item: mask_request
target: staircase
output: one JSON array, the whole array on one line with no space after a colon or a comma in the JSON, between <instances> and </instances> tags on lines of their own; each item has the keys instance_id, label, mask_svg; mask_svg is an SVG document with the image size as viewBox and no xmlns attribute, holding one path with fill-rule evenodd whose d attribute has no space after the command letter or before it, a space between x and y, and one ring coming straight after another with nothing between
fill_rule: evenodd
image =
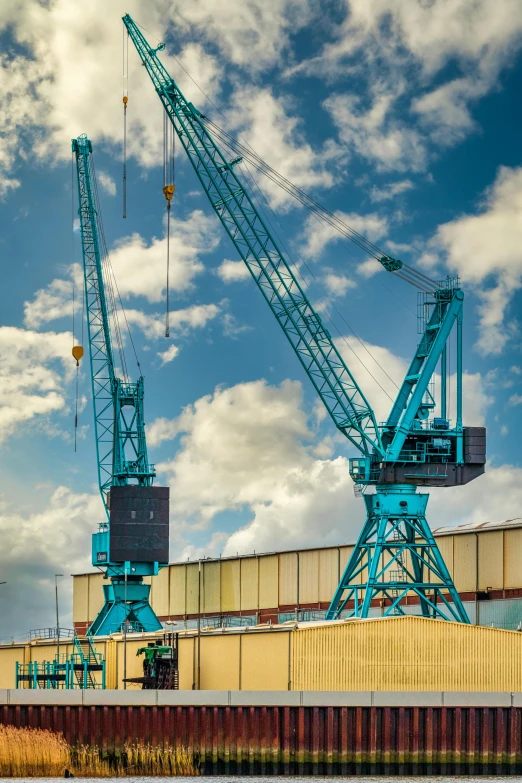
<instances>
[{"instance_id":1,"label":"staircase","mask_svg":"<svg viewBox=\"0 0 522 783\"><path fill-rule=\"evenodd\" d=\"M98 684L94 672L99 671L103 672L104 666L101 655L97 653L91 636L82 637L75 635L73 640L75 649L74 662L74 673L77 684L79 688L99 688L103 687L103 682Z\"/></svg>"}]
</instances>

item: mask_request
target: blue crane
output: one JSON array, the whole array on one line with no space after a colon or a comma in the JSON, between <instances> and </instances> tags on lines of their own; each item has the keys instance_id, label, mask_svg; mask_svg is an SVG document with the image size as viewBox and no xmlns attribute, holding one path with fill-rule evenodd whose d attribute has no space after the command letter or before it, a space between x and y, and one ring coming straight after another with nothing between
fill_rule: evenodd
<instances>
[{"instance_id":1,"label":"blue crane","mask_svg":"<svg viewBox=\"0 0 522 783\"><path fill-rule=\"evenodd\" d=\"M424 617L470 622L424 515L429 495L416 492L419 486L453 486L467 483L485 472L485 428L462 426L462 311L464 295L456 277L437 283L380 250L324 209L321 216L379 261L386 270L421 288L422 336L386 423L379 425L372 408L293 271L291 263L239 177L236 168L244 157L273 178L277 173L243 145L236 142L186 99L157 56L165 44L152 48L131 16L125 15L123 22L177 135L214 210L284 332L338 430L351 442L361 455L350 459L350 475L361 492L372 486L375 492L364 494L367 517L326 615L329 620L342 616L368 617L372 606L380 606L382 615L403 614L406 601L418 604ZM456 419L452 427L447 411L448 361L447 342L454 328L457 334ZM440 416L431 416L436 405L432 389L432 378L439 365L441 374ZM315 210L317 203L282 177L276 177L284 189L293 189L300 201ZM242 154L230 159L217 142Z\"/></svg>"},{"instance_id":2,"label":"blue crane","mask_svg":"<svg viewBox=\"0 0 522 783\"><path fill-rule=\"evenodd\" d=\"M105 571L110 584L104 586L104 605L88 631L93 636L105 635L125 629L144 631L160 631L161 625L149 603L150 584L144 584L144 577L156 575L161 567L168 563L168 534L169 488L152 486L156 471L148 459L144 415L144 380L141 374L136 382L131 382L128 377L116 312L115 285L105 244L90 140L84 134L71 141L76 163L85 294L99 487L106 517L92 539L92 563ZM111 333L111 319L117 327L124 380L117 376Z\"/></svg>"}]
</instances>

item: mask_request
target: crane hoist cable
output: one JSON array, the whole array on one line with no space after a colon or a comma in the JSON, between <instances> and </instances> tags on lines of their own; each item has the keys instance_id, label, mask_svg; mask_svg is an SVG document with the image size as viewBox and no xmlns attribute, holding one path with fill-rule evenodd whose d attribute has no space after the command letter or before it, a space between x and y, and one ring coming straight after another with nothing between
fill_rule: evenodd
<instances>
[{"instance_id":1,"label":"crane hoist cable","mask_svg":"<svg viewBox=\"0 0 522 783\"><path fill-rule=\"evenodd\" d=\"M83 346L83 315L84 317L83 304L81 311L81 339L79 345L76 341L76 284L75 275L76 271L75 262L75 244L74 237L75 227L74 223L75 219L74 204L74 152L71 158L71 225L72 239L71 243L72 257L71 259L72 263L72 355L76 362L75 395L74 439L74 451L77 451L78 410L79 386L79 375L80 361L84 353ZM80 297L83 302L83 298L80 292Z\"/></svg>"},{"instance_id":2,"label":"crane hoist cable","mask_svg":"<svg viewBox=\"0 0 522 783\"><path fill-rule=\"evenodd\" d=\"M206 116L200 113L200 119L211 126L214 134L222 143L234 152L239 154L254 165L257 169L313 213L317 220L322 213L323 218L334 228L382 264L386 269L425 293L431 293L439 287L438 283L404 262L394 259L336 215L323 206L305 192L266 163L252 148L248 149L240 142ZM178 65L220 115L226 120L226 116L205 92L177 58L165 46L157 36L142 25L135 22L137 26L154 37L169 56L173 58Z\"/></svg>"},{"instance_id":3,"label":"crane hoist cable","mask_svg":"<svg viewBox=\"0 0 522 783\"><path fill-rule=\"evenodd\" d=\"M166 305L165 328L165 336L167 339L170 335L169 314L170 316L169 293L170 255L170 231L171 203L175 190L175 133L170 122L164 113L163 124L163 191L167 204L167 263L166 286Z\"/></svg>"},{"instance_id":4,"label":"crane hoist cable","mask_svg":"<svg viewBox=\"0 0 522 783\"><path fill-rule=\"evenodd\" d=\"M123 185L122 189L123 197L123 218L126 219L127 199L127 125L128 86L128 43L129 35L125 36L125 28L123 28L123 103L124 112L123 123Z\"/></svg>"},{"instance_id":5,"label":"crane hoist cable","mask_svg":"<svg viewBox=\"0 0 522 783\"><path fill-rule=\"evenodd\" d=\"M397 384L373 355L364 342L358 336L353 328L347 321L339 310L333 303L313 271L297 250L297 254L301 262L315 282L321 287L334 311L343 321L366 352L384 374L398 390L399 386ZM283 249L291 260L291 254L287 247L274 227L270 218L257 196L256 191L261 195L281 229L284 233L284 228L273 210L259 185L249 170L247 164L243 168L254 185L253 192L253 197L279 241ZM324 313L340 338L385 395L393 402L393 399L349 343L327 310ZM308 288L309 282L299 269L299 275Z\"/></svg>"}]
</instances>

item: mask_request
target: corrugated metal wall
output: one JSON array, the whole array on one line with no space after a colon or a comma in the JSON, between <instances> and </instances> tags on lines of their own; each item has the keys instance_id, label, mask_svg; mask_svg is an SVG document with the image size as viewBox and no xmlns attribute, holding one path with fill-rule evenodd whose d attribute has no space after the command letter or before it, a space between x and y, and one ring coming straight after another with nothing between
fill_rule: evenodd
<instances>
[{"instance_id":1,"label":"corrugated metal wall","mask_svg":"<svg viewBox=\"0 0 522 783\"><path fill-rule=\"evenodd\" d=\"M483 627L430 620L419 617L404 617L351 622L298 629L292 635L291 690L462 691L517 691L522 689L522 633Z\"/></svg>"},{"instance_id":2,"label":"corrugated metal wall","mask_svg":"<svg viewBox=\"0 0 522 783\"><path fill-rule=\"evenodd\" d=\"M208 615L235 613L254 614L264 610L325 604L330 601L353 547L346 546L201 562L201 612ZM437 542L460 593L473 593L477 591L522 589L522 528L493 531L483 531L437 537ZM195 562L171 565L152 580L152 604L158 616L166 618L192 616L198 613L199 564ZM102 604L102 574L91 574L74 577L73 619L76 624L93 622Z\"/></svg>"},{"instance_id":3,"label":"corrugated metal wall","mask_svg":"<svg viewBox=\"0 0 522 783\"><path fill-rule=\"evenodd\" d=\"M305 626L243 631L207 632L200 635L182 634L179 640L180 687L184 689L221 690L420 691L489 691L522 692L522 633L407 616L403 617L324 624L316 623ZM14 688L15 661L53 660L56 647L47 643L22 647L0 647L0 687ZM124 672L124 649L121 637L96 642L98 650L107 656L107 687L122 687ZM137 648L147 644L148 638L130 638L127 642L127 677L141 676L143 659L136 656Z\"/></svg>"}]
</instances>

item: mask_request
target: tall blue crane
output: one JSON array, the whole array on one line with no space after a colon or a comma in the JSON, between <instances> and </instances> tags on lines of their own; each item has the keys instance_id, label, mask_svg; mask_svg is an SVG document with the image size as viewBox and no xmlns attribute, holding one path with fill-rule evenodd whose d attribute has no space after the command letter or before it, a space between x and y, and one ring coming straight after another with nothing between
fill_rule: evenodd
<instances>
[{"instance_id":1,"label":"tall blue crane","mask_svg":"<svg viewBox=\"0 0 522 783\"><path fill-rule=\"evenodd\" d=\"M90 139L84 134L71 141L76 163L80 225L94 415L94 423L99 487L106 516L92 540L92 564L105 570L109 583L103 586L105 603L87 632L95 636L111 634L124 628L141 631L156 631L162 627L149 603L150 584L144 584L144 577L156 575L161 567L168 563L169 523L169 488L152 486L156 470L148 461L144 415L144 379L141 375L135 383L128 379L123 351L121 351L124 379L117 376L111 332L111 317L119 333L112 271L106 250Z\"/></svg>"},{"instance_id":2,"label":"tall blue crane","mask_svg":"<svg viewBox=\"0 0 522 783\"><path fill-rule=\"evenodd\" d=\"M371 606L380 606L383 615L403 614L406 601L419 604L423 616L470 622L424 515L429 495L416 492L419 486L453 486L467 483L485 472L485 428L462 426L462 311L464 295L456 277L437 283L380 250L324 209L320 215L380 262L384 268L421 288L422 336L386 423L379 425L372 408L293 271L288 258L237 173L236 166L245 157L314 210L319 205L261 161L245 145L231 143L231 137L195 108L185 97L158 57L164 45L152 48L131 16L125 15L123 22L177 135L214 210L284 332L336 426L361 455L349 460L350 475L361 491L373 486L375 492L364 494L367 517L326 615L329 620L342 616L368 617ZM456 420L452 426L447 411L448 361L447 342L454 328L457 336ZM440 416L432 416L436 406L431 381L439 365L441 374ZM243 153L230 159L216 139L225 147Z\"/></svg>"}]
</instances>

